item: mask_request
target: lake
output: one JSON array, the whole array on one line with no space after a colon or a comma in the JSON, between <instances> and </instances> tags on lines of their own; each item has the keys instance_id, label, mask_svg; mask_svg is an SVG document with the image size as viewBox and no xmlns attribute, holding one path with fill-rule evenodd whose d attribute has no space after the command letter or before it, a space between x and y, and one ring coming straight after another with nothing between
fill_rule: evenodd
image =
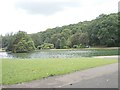
<instances>
[{"instance_id":1,"label":"lake","mask_svg":"<svg viewBox=\"0 0 120 90\"><path fill-rule=\"evenodd\" d=\"M100 56L116 55L118 55L118 50L116 49L87 49L73 50L69 49L71 50L42 50L36 51L29 53L12 53L4 52L0 52L0 58L76 58L85 57Z\"/></svg>"}]
</instances>

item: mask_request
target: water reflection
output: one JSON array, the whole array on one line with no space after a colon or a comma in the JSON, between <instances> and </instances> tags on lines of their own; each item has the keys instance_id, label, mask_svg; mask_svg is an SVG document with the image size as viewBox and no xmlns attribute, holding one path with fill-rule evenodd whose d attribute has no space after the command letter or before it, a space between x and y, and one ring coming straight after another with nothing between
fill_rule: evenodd
<instances>
[{"instance_id":1,"label":"water reflection","mask_svg":"<svg viewBox=\"0 0 120 90\"><path fill-rule=\"evenodd\" d=\"M13 58L13 56L7 52L0 52L0 58Z\"/></svg>"},{"instance_id":2,"label":"water reflection","mask_svg":"<svg viewBox=\"0 0 120 90\"><path fill-rule=\"evenodd\" d=\"M72 58L87 57L95 56L108 55L117 55L118 53L118 51L116 50L39 50L41 51L37 51L29 53L14 53L0 52L0 58Z\"/></svg>"}]
</instances>

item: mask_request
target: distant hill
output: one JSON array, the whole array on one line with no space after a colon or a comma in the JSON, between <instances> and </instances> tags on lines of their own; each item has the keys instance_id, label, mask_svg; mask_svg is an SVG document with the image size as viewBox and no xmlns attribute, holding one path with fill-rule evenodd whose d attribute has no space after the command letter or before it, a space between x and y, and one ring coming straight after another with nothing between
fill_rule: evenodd
<instances>
[{"instance_id":1,"label":"distant hill","mask_svg":"<svg viewBox=\"0 0 120 90\"><path fill-rule=\"evenodd\" d=\"M44 48L44 49L47 48L47 49L52 48L62 49L69 48L82 48L91 46L108 47L116 47L120 46L120 41L119 37L120 35L120 31L118 27L120 27L120 14L116 13L112 13L108 15L104 14L99 15L96 19L89 21L78 22L77 24L63 25L65 26L60 27L56 27L51 29L47 29L46 31L39 32L34 34L30 34L31 37L34 45L35 45L35 47L39 49ZM15 34L11 34L13 33L6 35L7 36L1 36L0 38L2 37L2 46L3 48L7 48L9 51L13 47L14 43ZM23 43L22 41L21 43ZM25 48L24 46L23 48Z\"/></svg>"},{"instance_id":2,"label":"distant hill","mask_svg":"<svg viewBox=\"0 0 120 90\"><path fill-rule=\"evenodd\" d=\"M109 47L116 46L120 46L120 41L118 41L118 14L116 13L111 13L113 14L105 15L107 14L102 14L97 17L96 18L96 19L89 21L80 22L76 24L64 25L66 26L51 28L53 29L47 29L46 31L35 33L37 34L31 34L31 36L34 42L36 47L43 44L44 43L49 43L54 44L57 48L57 46L61 47L59 46L61 45L57 45L57 42L62 42L61 40L65 41L64 46L67 47L72 47L76 45L79 46L79 45L84 46L89 46L87 45L94 46L105 46Z\"/></svg>"}]
</instances>

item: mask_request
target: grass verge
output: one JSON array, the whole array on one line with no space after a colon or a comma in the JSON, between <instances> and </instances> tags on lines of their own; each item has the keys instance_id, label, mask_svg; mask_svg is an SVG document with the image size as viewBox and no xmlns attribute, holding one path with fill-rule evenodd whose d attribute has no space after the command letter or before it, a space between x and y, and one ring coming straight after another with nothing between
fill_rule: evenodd
<instances>
[{"instance_id":1,"label":"grass verge","mask_svg":"<svg viewBox=\"0 0 120 90\"><path fill-rule=\"evenodd\" d=\"M63 58L60 59L56 58L50 59L50 58L48 59L13 59L15 60L9 59L2 59L2 84L12 84L26 82L38 79L44 78L50 76L65 74L79 70L81 70L95 67L108 64L116 63L119 61L117 60L110 59L90 58L71 58L67 59Z\"/></svg>"},{"instance_id":2,"label":"grass verge","mask_svg":"<svg viewBox=\"0 0 120 90\"><path fill-rule=\"evenodd\" d=\"M0 85L2 82L2 60L0 58Z\"/></svg>"}]
</instances>

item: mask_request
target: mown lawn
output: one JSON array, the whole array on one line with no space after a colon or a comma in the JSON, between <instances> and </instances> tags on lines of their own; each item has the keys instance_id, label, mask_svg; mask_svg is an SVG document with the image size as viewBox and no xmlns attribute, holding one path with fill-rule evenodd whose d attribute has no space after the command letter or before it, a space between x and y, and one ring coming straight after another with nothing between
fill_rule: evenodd
<instances>
[{"instance_id":1,"label":"mown lawn","mask_svg":"<svg viewBox=\"0 0 120 90\"><path fill-rule=\"evenodd\" d=\"M50 59L50 58L48 59L13 59L15 60L11 59L2 59L2 83L5 84L12 84L26 82L38 79L44 78L50 76L65 74L75 71L80 70L91 68L98 66L114 63L115 63L119 62L117 60L109 59L92 58L71 58L67 59L63 58L60 59L56 58Z\"/></svg>"},{"instance_id":2,"label":"mown lawn","mask_svg":"<svg viewBox=\"0 0 120 90\"><path fill-rule=\"evenodd\" d=\"M2 60L0 58L0 85L2 82Z\"/></svg>"}]
</instances>

